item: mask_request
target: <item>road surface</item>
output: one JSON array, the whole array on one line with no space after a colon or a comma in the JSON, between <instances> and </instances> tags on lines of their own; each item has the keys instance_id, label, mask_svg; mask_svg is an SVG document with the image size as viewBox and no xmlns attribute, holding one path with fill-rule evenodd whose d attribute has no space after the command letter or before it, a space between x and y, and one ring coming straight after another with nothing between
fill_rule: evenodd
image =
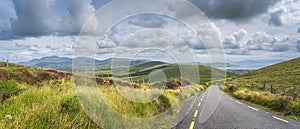
<instances>
[{"instance_id":1,"label":"road surface","mask_svg":"<svg viewBox=\"0 0 300 129\"><path fill-rule=\"evenodd\" d=\"M211 86L209 89L196 97L188 101L182 111L183 112L187 111L188 112L175 128L178 129L193 129L220 128L224 129L235 128L242 129L247 128L251 128L278 129L276 128L283 129L300 129L300 122L281 116L271 113L261 109L238 101L226 95L216 86ZM189 104L191 105L189 109Z\"/></svg>"}]
</instances>

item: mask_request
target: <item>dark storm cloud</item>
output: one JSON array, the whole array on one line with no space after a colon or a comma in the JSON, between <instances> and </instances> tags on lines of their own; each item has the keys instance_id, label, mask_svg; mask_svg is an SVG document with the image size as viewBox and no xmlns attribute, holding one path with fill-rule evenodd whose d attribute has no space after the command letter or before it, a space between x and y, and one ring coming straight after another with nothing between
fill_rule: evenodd
<instances>
[{"instance_id":1,"label":"dark storm cloud","mask_svg":"<svg viewBox=\"0 0 300 129\"><path fill-rule=\"evenodd\" d=\"M51 26L50 13L48 9L47 11L47 5L45 1L37 0L26 0L28 1L20 0L13 0L14 5L16 10L17 20L12 21L12 28L11 33L12 33L18 36L35 36L42 35L48 33Z\"/></svg>"},{"instance_id":2,"label":"dark storm cloud","mask_svg":"<svg viewBox=\"0 0 300 129\"><path fill-rule=\"evenodd\" d=\"M0 40L21 39L27 37L36 37L54 34L58 34L62 36L69 35L75 35L79 33L86 20L93 14L95 10L91 0L63 0L59 1L53 0L13 0L12 3L13 4L12 9L15 10L16 15L15 18L9 19L9 23L5 23L6 27L2 27L4 23L0 23ZM59 7L63 5L60 10L60 12L56 12L53 9L58 6L59 3ZM97 20L92 19L94 20L93 24L97 24ZM62 14L56 14L60 13Z\"/></svg>"},{"instance_id":3,"label":"dark storm cloud","mask_svg":"<svg viewBox=\"0 0 300 129\"><path fill-rule=\"evenodd\" d=\"M270 7L277 3L280 0L190 0L190 1L201 9L208 17L218 19L223 19L238 20L247 19L267 12L269 7Z\"/></svg>"},{"instance_id":4,"label":"dark storm cloud","mask_svg":"<svg viewBox=\"0 0 300 129\"><path fill-rule=\"evenodd\" d=\"M283 21L282 14L286 13L285 12L284 10L279 10L275 12L270 14L270 18L268 23L269 25L278 26L282 26L283 25Z\"/></svg>"}]
</instances>

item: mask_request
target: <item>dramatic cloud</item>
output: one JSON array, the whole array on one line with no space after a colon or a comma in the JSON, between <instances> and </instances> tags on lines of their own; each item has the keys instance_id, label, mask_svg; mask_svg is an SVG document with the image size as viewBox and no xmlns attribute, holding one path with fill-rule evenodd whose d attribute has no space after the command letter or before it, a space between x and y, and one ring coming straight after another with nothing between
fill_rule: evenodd
<instances>
[{"instance_id":1,"label":"dramatic cloud","mask_svg":"<svg viewBox=\"0 0 300 129\"><path fill-rule=\"evenodd\" d=\"M282 0L282 1L277 3L276 5L271 8L269 12L269 16L267 16L268 21L267 21L269 25L276 26L278 26L276 27L286 25L299 24L300 22L300 11L299 7L300 5L300 1L296 0Z\"/></svg>"},{"instance_id":2,"label":"dramatic cloud","mask_svg":"<svg viewBox=\"0 0 300 129\"><path fill-rule=\"evenodd\" d=\"M232 35L231 36L227 36L223 41L224 48L227 49L236 49L240 48L240 43L244 36L247 35L247 31L243 29L240 29L240 30L236 32Z\"/></svg>"},{"instance_id":3,"label":"dramatic cloud","mask_svg":"<svg viewBox=\"0 0 300 129\"><path fill-rule=\"evenodd\" d=\"M59 31L61 31L64 33L79 34L80 31L84 24L88 19L90 20L92 24L89 24L87 27L86 25L87 31L88 31L91 33L97 31L93 29L96 29L99 23L98 22L97 18L93 17L92 19L89 19L93 14L95 11L94 6L90 4L93 2L90 0L68 0L66 5L67 7L66 9L68 12L67 16L62 20L60 28L63 28Z\"/></svg>"},{"instance_id":4,"label":"dramatic cloud","mask_svg":"<svg viewBox=\"0 0 300 129\"><path fill-rule=\"evenodd\" d=\"M249 51L243 48L239 49L227 49L225 50L226 54L231 55L249 55Z\"/></svg>"},{"instance_id":5,"label":"dramatic cloud","mask_svg":"<svg viewBox=\"0 0 300 129\"><path fill-rule=\"evenodd\" d=\"M297 43L297 51L300 52L300 40L298 40Z\"/></svg>"},{"instance_id":6,"label":"dramatic cloud","mask_svg":"<svg viewBox=\"0 0 300 129\"><path fill-rule=\"evenodd\" d=\"M292 50L292 47L290 43L290 37L286 35L269 35L268 33L264 32L257 32L247 43L247 48L250 50L259 50L275 52L284 52L290 50Z\"/></svg>"},{"instance_id":7,"label":"dramatic cloud","mask_svg":"<svg viewBox=\"0 0 300 129\"><path fill-rule=\"evenodd\" d=\"M46 48L52 50L58 50L62 48L57 46L56 46L46 45Z\"/></svg>"},{"instance_id":8,"label":"dramatic cloud","mask_svg":"<svg viewBox=\"0 0 300 129\"><path fill-rule=\"evenodd\" d=\"M282 16L282 14L286 13L287 12L283 9L279 10L270 14L270 18L268 23L269 25L280 26L284 24L284 20Z\"/></svg>"},{"instance_id":9,"label":"dramatic cloud","mask_svg":"<svg viewBox=\"0 0 300 129\"><path fill-rule=\"evenodd\" d=\"M106 35L104 37L97 42L98 47L101 48L113 48L117 46L117 44L110 38Z\"/></svg>"},{"instance_id":10,"label":"dramatic cloud","mask_svg":"<svg viewBox=\"0 0 300 129\"><path fill-rule=\"evenodd\" d=\"M25 37L33 37L49 35L57 34L64 35L72 35L79 34L80 31L87 19L93 14L95 10L92 4L92 0L64 0L60 1L54 0L30 0L26 1L20 0L13 0L11 3L7 2L4 5L7 10L5 11L0 10L4 14L0 14L0 40L13 39L21 39ZM92 24L86 27L87 33L93 33L98 30L96 30L99 23L97 18L90 19ZM0 7L2 8L2 3Z\"/></svg>"},{"instance_id":11,"label":"dramatic cloud","mask_svg":"<svg viewBox=\"0 0 300 129\"><path fill-rule=\"evenodd\" d=\"M11 21L12 19L16 19L16 13L14 7L14 5L11 0L2 0L0 6L0 32L3 31L11 29Z\"/></svg>"},{"instance_id":12,"label":"dramatic cloud","mask_svg":"<svg viewBox=\"0 0 300 129\"><path fill-rule=\"evenodd\" d=\"M39 51L40 47L36 44L32 46L27 50L30 51Z\"/></svg>"},{"instance_id":13,"label":"dramatic cloud","mask_svg":"<svg viewBox=\"0 0 300 129\"><path fill-rule=\"evenodd\" d=\"M161 31L155 31L151 30L147 31L148 30L137 33L134 35L130 37L122 44L119 45L122 46L130 48L154 48L152 47L159 48L165 48L172 45L173 42L176 42L176 36L174 40L174 36L171 35L163 32Z\"/></svg>"},{"instance_id":14,"label":"dramatic cloud","mask_svg":"<svg viewBox=\"0 0 300 129\"><path fill-rule=\"evenodd\" d=\"M17 19L12 22L12 33L17 36L36 36L43 35L49 33L51 28L52 28L51 21L51 15L49 10L50 4L48 3L52 0L40 1L42 0L31 0L27 1L21 0L15 0L13 1L17 15Z\"/></svg>"},{"instance_id":15,"label":"dramatic cloud","mask_svg":"<svg viewBox=\"0 0 300 129\"><path fill-rule=\"evenodd\" d=\"M191 0L191 2L197 6L209 17L217 19L223 19L238 20L251 18L267 12L269 8L270 7L276 4L279 0Z\"/></svg>"},{"instance_id":16,"label":"dramatic cloud","mask_svg":"<svg viewBox=\"0 0 300 129\"><path fill-rule=\"evenodd\" d=\"M158 15L148 14L143 14L145 15L140 15L130 19L128 23L134 25L140 26L146 28L160 28L164 26L164 25L168 23L167 22L164 17Z\"/></svg>"}]
</instances>

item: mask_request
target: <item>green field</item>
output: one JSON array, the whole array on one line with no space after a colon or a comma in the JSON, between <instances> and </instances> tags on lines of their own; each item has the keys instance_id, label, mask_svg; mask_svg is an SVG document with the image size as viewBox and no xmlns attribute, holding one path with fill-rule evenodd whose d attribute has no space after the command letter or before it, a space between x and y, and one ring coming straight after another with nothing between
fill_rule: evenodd
<instances>
[{"instance_id":1,"label":"green field","mask_svg":"<svg viewBox=\"0 0 300 129\"><path fill-rule=\"evenodd\" d=\"M152 75L160 74L155 71L158 71L163 72L166 78L169 79L174 78L178 78L182 77L196 83L200 83L203 84L207 82L213 81L215 80L224 79L227 77L233 77L237 75L232 72L228 71L228 72L218 69L206 66L198 65L175 65L162 62L154 61L155 62L150 62L144 63L134 66L129 67L129 72L115 74L115 76L112 71L113 70L100 70L96 72L96 75L100 77L112 77L110 76L119 77L129 77L135 82L148 82L149 80L149 74L154 74ZM214 71L216 76L212 76L212 71Z\"/></svg>"}]
</instances>

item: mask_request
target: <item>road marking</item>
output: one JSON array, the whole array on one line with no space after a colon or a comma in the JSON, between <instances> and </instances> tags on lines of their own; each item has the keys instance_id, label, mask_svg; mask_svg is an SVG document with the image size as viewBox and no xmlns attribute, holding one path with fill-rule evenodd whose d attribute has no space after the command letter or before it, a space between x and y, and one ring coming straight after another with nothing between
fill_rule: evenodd
<instances>
[{"instance_id":1,"label":"road marking","mask_svg":"<svg viewBox=\"0 0 300 129\"><path fill-rule=\"evenodd\" d=\"M236 103L241 104L243 104L241 102L237 101L236 102Z\"/></svg>"},{"instance_id":2,"label":"road marking","mask_svg":"<svg viewBox=\"0 0 300 129\"><path fill-rule=\"evenodd\" d=\"M190 128L188 129L194 129L195 122L193 120L190 125Z\"/></svg>"},{"instance_id":3,"label":"road marking","mask_svg":"<svg viewBox=\"0 0 300 129\"><path fill-rule=\"evenodd\" d=\"M273 116L273 118L283 122L288 123L288 121L283 119L276 116Z\"/></svg>"},{"instance_id":4,"label":"road marking","mask_svg":"<svg viewBox=\"0 0 300 129\"><path fill-rule=\"evenodd\" d=\"M202 106L201 105L201 102L199 102L198 107Z\"/></svg>"},{"instance_id":5,"label":"road marking","mask_svg":"<svg viewBox=\"0 0 300 129\"><path fill-rule=\"evenodd\" d=\"M196 110L194 114L194 118L196 118L198 114L198 110Z\"/></svg>"},{"instance_id":6,"label":"road marking","mask_svg":"<svg viewBox=\"0 0 300 129\"><path fill-rule=\"evenodd\" d=\"M253 107L249 106L247 107L253 110L257 111L259 110Z\"/></svg>"}]
</instances>

